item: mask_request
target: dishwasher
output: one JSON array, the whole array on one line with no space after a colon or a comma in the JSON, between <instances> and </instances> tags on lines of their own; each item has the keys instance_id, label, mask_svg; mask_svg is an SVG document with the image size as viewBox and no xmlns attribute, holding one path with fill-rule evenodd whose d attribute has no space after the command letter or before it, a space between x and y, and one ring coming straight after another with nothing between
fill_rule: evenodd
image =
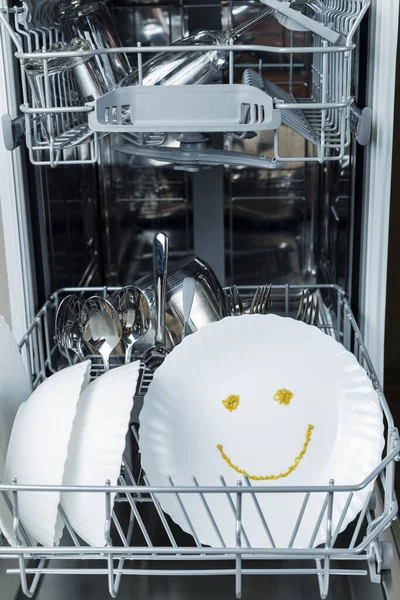
<instances>
[{"instance_id":1,"label":"dishwasher","mask_svg":"<svg viewBox=\"0 0 400 600\"><path fill-rule=\"evenodd\" d=\"M271 284L271 312L293 318L305 293L318 302L318 328L343 344L366 370L379 397L384 416L386 443L382 461L368 479L376 484L358 517L340 534L338 526L324 544L305 548L251 547L242 532L242 496L247 493L257 503L256 495L241 487L220 487L217 493L227 496L239 532L235 548L201 544L189 520L189 535L167 518L158 500L167 488L151 487L140 465L138 417L153 375L144 369L136 393L127 446L133 461L124 460L118 487L98 487L107 508L105 548L93 548L81 544L65 517L66 532L58 547L43 548L21 538L11 548L2 536L0 548L0 584L4 600L27 597L44 598L230 598L396 600L400 597L400 534L393 480L400 447L398 433L382 390L384 317L398 15L398 7L387 1L363 0L123 0L101 1L0 0L1 201L12 326L34 388L71 362L73 356L54 341L56 309L68 294L108 296L123 286L152 281L153 237L162 230L169 238L169 265L172 272L196 255L210 265L228 298L239 292L243 303L249 305L259 285ZM307 494L324 493L326 498L319 520L332 518L332 505L339 488L303 489ZM25 491L18 481L9 487L14 527L19 528L18 495ZM91 377L104 372L101 359L92 355ZM206 491L194 483L192 489L207 510ZM349 497L363 484L356 478L345 490ZM268 517L259 510L260 526L268 533ZM114 511L110 498L117 493ZM114 355L111 366L120 364Z\"/></svg>"}]
</instances>

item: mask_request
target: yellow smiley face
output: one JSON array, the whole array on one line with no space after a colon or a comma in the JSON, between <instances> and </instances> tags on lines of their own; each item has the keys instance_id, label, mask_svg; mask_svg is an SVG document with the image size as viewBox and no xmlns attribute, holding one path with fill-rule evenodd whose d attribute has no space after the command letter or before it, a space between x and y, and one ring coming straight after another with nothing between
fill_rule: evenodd
<instances>
[{"instance_id":1,"label":"yellow smiley face","mask_svg":"<svg viewBox=\"0 0 400 600\"><path fill-rule=\"evenodd\" d=\"M296 469L306 452L311 439L311 437L314 426L309 424L306 431L304 444L299 453L294 459L294 461L285 471L278 474L260 475L249 474L246 470L234 464L229 457L223 450L223 446L219 444L216 446L222 457L228 465L230 467L238 473L246 476L250 479L258 481L272 480L276 480L280 478L286 477ZM273 400L284 406L289 406L291 401L294 397L293 393L285 388L279 388L273 397ZM231 394L222 402L223 406L230 412L236 411L240 404L240 396Z\"/></svg>"}]
</instances>

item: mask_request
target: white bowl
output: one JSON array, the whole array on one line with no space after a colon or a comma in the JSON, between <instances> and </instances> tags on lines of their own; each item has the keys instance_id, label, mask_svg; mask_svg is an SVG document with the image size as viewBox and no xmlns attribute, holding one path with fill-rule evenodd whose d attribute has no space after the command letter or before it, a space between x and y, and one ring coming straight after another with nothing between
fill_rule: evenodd
<instances>
[{"instance_id":1,"label":"white bowl","mask_svg":"<svg viewBox=\"0 0 400 600\"><path fill-rule=\"evenodd\" d=\"M16 342L3 316L0 315L0 354L1 358L0 365L0 482L4 482L4 474L5 464L8 446L14 420L21 403L25 401L31 393L31 385ZM1 494L0 495L0 527L10 544L14 541L12 530L12 519L11 514Z\"/></svg>"},{"instance_id":2,"label":"white bowl","mask_svg":"<svg viewBox=\"0 0 400 600\"><path fill-rule=\"evenodd\" d=\"M244 478L233 466L265 480L251 480L252 487L329 485L331 477L337 484L353 485L362 482L380 462L383 446L383 419L378 397L369 378L354 356L335 340L318 329L292 319L269 315L246 315L239 317L228 317L189 336L169 355L157 371L145 397L140 419L140 444L142 465L152 486L168 486L167 476L171 476L175 486L193 486L192 476L196 476L199 485L219 487L221 474L228 485L235 485ZM304 498L304 493L269 493L256 495L277 547L287 548ZM181 498L201 544L221 546L220 540L200 498L193 494L182 494ZM226 544L235 547L235 518L224 494L206 494L206 499ZM243 495L243 523L252 547L271 547L252 497ZM310 497L294 543L294 547L308 547L326 495L314 493ZM170 494L158 494L161 506L189 534L190 528L176 499ZM373 484L355 492L341 530L359 513ZM333 508L333 526L335 531L348 493L337 493ZM274 394L284 387L295 395L287 405L274 400ZM238 407L230 412L222 402L231 394L241 396ZM324 519L313 544L323 543L326 537L326 524ZM310 425L314 426L305 454L301 455ZM231 465L222 456L217 445L221 445ZM301 458L296 468L290 470L297 457Z\"/></svg>"},{"instance_id":3,"label":"white bowl","mask_svg":"<svg viewBox=\"0 0 400 600\"><path fill-rule=\"evenodd\" d=\"M13 478L17 479L17 484L62 485L67 452L81 389L88 384L90 375L90 360L61 370L45 380L20 407L13 426L6 460L5 479L7 483L11 483ZM58 545L62 534L63 524L58 513L58 507L60 500L60 492L18 492L19 508L21 522L33 541L47 547Z\"/></svg>"},{"instance_id":4,"label":"white bowl","mask_svg":"<svg viewBox=\"0 0 400 600\"><path fill-rule=\"evenodd\" d=\"M63 483L69 485L104 486L107 479L113 485L117 485L130 419L139 372L140 361L113 369L96 379L82 392L70 442ZM101 547L106 544L105 533L105 494L101 493L63 492L61 501L62 506L72 526L81 538L93 547ZM112 494L112 503L116 495Z\"/></svg>"},{"instance_id":5,"label":"white bowl","mask_svg":"<svg viewBox=\"0 0 400 600\"><path fill-rule=\"evenodd\" d=\"M15 417L20 406L31 394L32 388L16 342L3 316L0 315L0 402L1 417L0 424L0 481L2 478L9 440Z\"/></svg>"}]
</instances>

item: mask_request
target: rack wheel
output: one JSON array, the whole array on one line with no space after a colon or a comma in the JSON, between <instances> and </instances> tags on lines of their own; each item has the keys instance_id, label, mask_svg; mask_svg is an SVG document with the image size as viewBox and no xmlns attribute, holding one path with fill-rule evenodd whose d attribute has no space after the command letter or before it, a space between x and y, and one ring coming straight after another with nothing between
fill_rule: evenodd
<instances>
[{"instance_id":1,"label":"rack wheel","mask_svg":"<svg viewBox=\"0 0 400 600\"><path fill-rule=\"evenodd\" d=\"M376 509L377 501L376 494L374 491L371 495L368 506L369 510L373 511Z\"/></svg>"},{"instance_id":2,"label":"rack wheel","mask_svg":"<svg viewBox=\"0 0 400 600\"><path fill-rule=\"evenodd\" d=\"M381 569L384 570L391 570L393 563L393 547L391 542L387 542L385 541L381 543L381 548L382 562Z\"/></svg>"}]
</instances>

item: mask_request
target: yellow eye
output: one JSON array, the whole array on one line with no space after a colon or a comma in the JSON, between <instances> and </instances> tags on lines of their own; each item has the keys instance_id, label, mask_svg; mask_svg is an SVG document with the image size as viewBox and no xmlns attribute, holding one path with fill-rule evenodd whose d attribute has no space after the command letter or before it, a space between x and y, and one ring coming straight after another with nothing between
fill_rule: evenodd
<instances>
[{"instance_id":1,"label":"yellow eye","mask_svg":"<svg viewBox=\"0 0 400 600\"><path fill-rule=\"evenodd\" d=\"M294 394L290 391L284 388L282 388L277 391L274 396L274 400L278 402L279 402L279 404L289 405L291 400L294 396Z\"/></svg>"},{"instance_id":2,"label":"yellow eye","mask_svg":"<svg viewBox=\"0 0 400 600\"><path fill-rule=\"evenodd\" d=\"M226 399L222 401L223 405L231 412L234 410L236 410L239 404L240 400L240 396L236 395L229 395Z\"/></svg>"}]
</instances>

